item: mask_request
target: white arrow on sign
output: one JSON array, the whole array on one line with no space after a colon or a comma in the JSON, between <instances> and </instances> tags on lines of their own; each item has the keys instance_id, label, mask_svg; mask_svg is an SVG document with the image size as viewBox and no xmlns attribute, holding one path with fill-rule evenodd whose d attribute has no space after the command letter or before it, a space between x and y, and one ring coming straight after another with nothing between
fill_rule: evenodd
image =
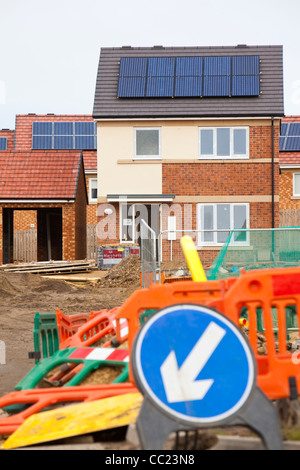
<instances>
[{"instance_id":1,"label":"white arrow on sign","mask_svg":"<svg viewBox=\"0 0 300 470\"><path fill-rule=\"evenodd\" d=\"M213 321L208 326L184 361L179 370L175 352L171 351L161 366L160 370L168 402L170 403L197 400L203 399L214 382L214 379L195 380L215 350L226 333L227 332Z\"/></svg>"}]
</instances>

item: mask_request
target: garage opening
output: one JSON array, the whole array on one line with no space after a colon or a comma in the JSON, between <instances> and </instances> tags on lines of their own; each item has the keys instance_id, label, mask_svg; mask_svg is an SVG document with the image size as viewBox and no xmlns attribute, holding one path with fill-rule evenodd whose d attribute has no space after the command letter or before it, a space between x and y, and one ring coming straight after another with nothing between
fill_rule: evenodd
<instances>
[{"instance_id":1,"label":"garage opening","mask_svg":"<svg viewBox=\"0 0 300 470\"><path fill-rule=\"evenodd\" d=\"M18 251L16 251L16 238L14 235L14 217L15 211L18 211L18 220L22 212L26 213L27 209L21 208L3 208L3 264L9 264L15 261L23 261L26 253L26 261L39 261L62 260L63 251L62 222L62 208L40 208L36 209L28 208L28 211L36 210L36 237L33 236L34 232L27 234L23 234L19 236L18 247ZM28 260L28 253L32 253L32 259ZM16 260L16 253L20 259Z\"/></svg>"}]
</instances>

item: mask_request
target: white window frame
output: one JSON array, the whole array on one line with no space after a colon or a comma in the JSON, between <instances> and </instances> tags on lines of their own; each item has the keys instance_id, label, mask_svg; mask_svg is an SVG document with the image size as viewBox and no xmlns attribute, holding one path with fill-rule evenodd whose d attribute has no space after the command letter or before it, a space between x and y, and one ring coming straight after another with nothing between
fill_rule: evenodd
<instances>
[{"instance_id":1,"label":"white window frame","mask_svg":"<svg viewBox=\"0 0 300 470\"><path fill-rule=\"evenodd\" d=\"M144 159L151 160L161 160L161 128L159 127L137 127L135 128L134 129L134 160L146 160ZM143 131L143 130L147 131L152 130L158 131L158 140L159 138L158 147L158 155L137 155L136 150L137 152L137 131Z\"/></svg>"},{"instance_id":2,"label":"white window frame","mask_svg":"<svg viewBox=\"0 0 300 470\"><path fill-rule=\"evenodd\" d=\"M97 178L89 178L89 203L95 203L97 202L97 198L93 198L92 195L92 181L95 182L96 182L96 187L97 185Z\"/></svg>"},{"instance_id":3,"label":"white window frame","mask_svg":"<svg viewBox=\"0 0 300 470\"><path fill-rule=\"evenodd\" d=\"M135 220L136 216L136 207L135 203L132 203L129 202L125 203L120 203L119 206L119 235L120 243L123 244L135 244L136 234ZM132 230L132 240L124 240L123 237L122 229L123 225L122 216L122 210L123 206L132 206L133 208L132 219L133 223Z\"/></svg>"},{"instance_id":4,"label":"white window frame","mask_svg":"<svg viewBox=\"0 0 300 470\"><path fill-rule=\"evenodd\" d=\"M249 203L229 203L225 202L223 203L197 203L197 224L198 230L204 230L202 222L201 212L201 208L205 206L213 206L213 228L209 231L213 232L213 241L212 242L201 240L205 232L198 232L197 242L199 247L204 246L223 246L223 243L217 243L217 236L218 232L213 231L217 229L217 206L226 204L230 206L230 227L228 230L229 233L234 227L234 207L239 206L244 206L246 209L246 229L249 229L249 216L250 212L249 207ZM233 236L230 243L231 246L249 246L249 232L246 232L246 242L239 242L235 241Z\"/></svg>"},{"instance_id":5,"label":"white window frame","mask_svg":"<svg viewBox=\"0 0 300 470\"><path fill-rule=\"evenodd\" d=\"M296 185L296 180L295 182L297 175L300 179L300 174L298 171L297 173L293 173L293 196L298 197L300 197L300 193L296 193L296 189L295 191Z\"/></svg>"},{"instance_id":6,"label":"white window frame","mask_svg":"<svg viewBox=\"0 0 300 470\"><path fill-rule=\"evenodd\" d=\"M219 127L199 127L199 159L249 159L249 126L221 126ZM230 129L230 155L226 156L221 156L217 155L217 129ZM201 154L201 130L213 130L213 154ZM246 130L246 154L234 154L234 130Z\"/></svg>"}]
</instances>

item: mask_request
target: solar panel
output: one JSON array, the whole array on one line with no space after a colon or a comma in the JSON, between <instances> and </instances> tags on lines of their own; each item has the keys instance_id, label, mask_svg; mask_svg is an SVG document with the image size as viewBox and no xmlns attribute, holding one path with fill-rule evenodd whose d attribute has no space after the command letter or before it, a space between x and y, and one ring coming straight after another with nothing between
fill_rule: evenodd
<instances>
[{"instance_id":1,"label":"solar panel","mask_svg":"<svg viewBox=\"0 0 300 470\"><path fill-rule=\"evenodd\" d=\"M258 96L260 93L260 86L259 63L259 56L233 56L231 65L232 69L232 96Z\"/></svg>"},{"instance_id":2,"label":"solar panel","mask_svg":"<svg viewBox=\"0 0 300 470\"><path fill-rule=\"evenodd\" d=\"M97 132L96 123L94 122L82 122L78 121L74 122L69 121L63 122L54 122L49 121L45 122L33 122L32 149L40 150L41 149L53 149L57 150L62 149L96 149Z\"/></svg>"},{"instance_id":3,"label":"solar panel","mask_svg":"<svg viewBox=\"0 0 300 470\"><path fill-rule=\"evenodd\" d=\"M147 58L143 58L135 57L133 58L122 58L120 64L120 77L144 77L146 76L147 64Z\"/></svg>"},{"instance_id":4,"label":"solar panel","mask_svg":"<svg viewBox=\"0 0 300 470\"><path fill-rule=\"evenodd\" d=\"M52 122L33 122L33 124L32 131L33 135L52 135Z\"/></svg>"},{"instance_id":5,"label":"solar panel","mask_svg":"<svg viewBox=\"0 0 300 470\"><path fill-rule=\"evenodd\" d=\"M258 96L260 93L260 81L259 76L232 76L232 88L231 95L234 96Z\"/></svg>"},{"instance_id":6,"label":"solar panel","mask_svg":"<svg viewBox=\"0 0 300 470\"><path fill-rule=\"evenodd\" d=\"M284 136L286 136L288 127L288 124L286 123L281 123L280 135L283 137Z\"/></svg>"},{"instance_id":7,"label":"solar panel","mask_svg":"<svg viewBox=\"0 0 300 470\"><path fill-rule=\"evenodd\" d=\"M148 77L147 83L146 94L147 97L172 97L174 92L174 77L168 77L162 76L164 77Z\"/></svg>"},{"instance_id":8,"label":"solar panel","mask_svg":"<svg viewBox=\"0 0 300 470\"><path fill-rule=\"evenodd\" d=\"M174 96L179 97L192 97L190 96L198 97L202 96L202 77L176 77L175 85L175 89Z\"/></svg>"},{"instance_id":9,"label":"solar panel","mask_svg":"<svg viewBox=\"0 0 300 470\"><path fill-rule=\"evenodd\" d=\"M230 59L232 59L228 56L223 56L225 57L219 56L221 57L218 56L214 57L204 57L203 72L205 77L206 76L223 76L225 75L230 76Z\"/></svg>"},{"instance_id":10,"label":"solar panel","mask_svg":"<svg viewBox=\"0 0 300 470\"><path fill-rule=\"evenodd\" d=\"M0 137L0 151L2 150L6 150L7 148L7 138L5 137Z\"/></svg>"},{"instance_id":11,"label":"solar panel","mask_svg":"<svg viewBox=\"0 0 300 470\"><path fill-rule=\"evenodd\" d=\"M90 135L94 136L96 132L96 123L94 122L75 122L75 135Z\"/></svg>"},{"instance_id":12,"label":"solar panel","mask_svg":"<svg viewBox=\"0 0 300 470\"><path fill-rule=\"evenodd\" d=\"M91 149L91 150L96 148L94 136L75 136L75 149Z\"/></svg>"},{"instance_id":13,"label":"solar panel","mask_svg":"<svg viewBox=\"0 0 300 470\"><path fill-rule=\"evenodd\" d=\"M290 122L288 128L288 137L299 136L300 136L300 123Z\"/></svg>"},{"instance_id":14,"label":"solar panel","mask_svg":"<svg viewBox=\"0 0 300 470\"><path fill-rule=\"evenodd\" d=\"M202 77L203 71L203 58L201 57L177 57L176 62L176 77L181 77L179 76L188 77Z\"/></svg>"},{"instance_id":15,"label":"solar panel","mask_svg":"<svg viewBox=\"0 0 300 470\"><path fill-rule=\"evenodd\" d=\"M280 135L279 142L279 151L283 151L285 146L285 137L283 136L281 137Z\"/></svg>"},{"instance_id":16,"label":"solar panel","mask_svg":"<svg viewBox=\"0 0 300 470\"><path fill-rule=\"evenodd\" d=\"M52 136L33 136L32 141L32 149L36 150L45 149L52 149Z\"/></svg>"},{"instance_id":17,"label":"solar panel","mask_svg":"<svg viewBox=\"0 0 300 470\"><path fill-rule=\"evenodd\" d=\"M233 56L232 59L232 75L259 75L259 56Z\"/></svg>"},{"instance_id":18,"label":"solar panel","mask_svg":"<svg viewBox=\"0 0 300 470\"><path fill-rule=\"evenodd\" d=\"M142 97L145 95L146 79L147 66L148 58L122 58L120 64L120 71L118 88L117 97Z\"/></svg>"},{"instance_id":19,"label":"solar panel","mask_svg":"<svg viewBox=\"0 0 300 470\"><path fill-rule=\"evenodd\" d=\"M250 96L256 96L260 94L259 56L216 56L200 57L157 57L143 58L139 57L129 58L121 58L117 96L121 98L167 97L203 97Z\"/></svg>"},{"instance_id":20,"label":"solar panel","mask_svg":"<svg viewBox=\"0 0 300 470\"><path fill-rule=\"evenodd\" d=\"M72 149L74 148L73 143L73 136L65 136L55 135L54 138L54 149Z\"/></svg>"},{"instance_id":21,"label":"solar panel","mask_svg":"<svg viewBox=\"0 0 300 470\"><path fill-rule=\"evenodd\" d=\"M289 123L281 123L281 133L279 141L279 151L300 151L300 122L291 122Z\"/></svg>"},{"instance_id":22,"label":"solar panel","mask_svg":"<svg viewBox=\"0 0 300 470\"><path fill-rule=\"evenodd\" d=\"M54 122L54 135L63 135L61 136L68 135L73 135L73 123L71 122Z\"/></svg>"},{"instance_id":23,"label":"solar panel","mask_svg":"<svg viewBox=\"0 0 300 470\"><path fill-rule=\"evenodd\" d=\"M179 97L185 97L194 96L198 97L202 95L202 89L203 57L178 57L176 60L175 85L174 96Z\"/></svg>"},{"instance_id":24,"label":"solar panel","mask_svg":"<svg viewBox=\"0 0 300 470\"><path fill-rule=\"evenodd\" d=\"M120 77L119 82L117 96L125 98L126 97L134 98L137 97L144 97L145 95L146 79L145 77Z\"/></svg>"},{"instance_id":25,"label":"solar panel","mask_svg":"<svg viewBox=\"0 0 300 470\"><path fill-rule=\"evenodd\" d=\"M163 57L159 58L150 58L148 59L148 63L147 76L150 77L174 77L175 65L175 58Z\"/></svg>"},{"instance_id":26,"label":"solar panel","mask_svg":"<svg viewBox=\"0 0 300 470\"><path fill-rule=\"evenodd\" d=\"M296 137L286 137L285 144L285 151L300 151L300 136Z\"/></svg>"}]
</instances>

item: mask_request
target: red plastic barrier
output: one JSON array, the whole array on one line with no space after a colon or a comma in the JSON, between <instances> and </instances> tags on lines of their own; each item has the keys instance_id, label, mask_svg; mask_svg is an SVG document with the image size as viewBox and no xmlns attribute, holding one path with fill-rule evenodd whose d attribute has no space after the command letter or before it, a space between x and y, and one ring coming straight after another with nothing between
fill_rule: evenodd
<instances>
[{"instance_id":1,"label":"red plastic barrier","mask_svg":"<svg viewBox=\"0 0 300 470\"><path fill-rule=\"evenodd\" d=\"M81 326L89 320L89 314L85 313L70 315L66 315L61 312L59 308L56 311L57 323L59 334L59 341L61 342L65 340L76 333Z\"/></svg>"},{"instance_id":2,"label":"red plastic barrier","mask_svg":"<svg viewBox=\"0 0 300 470\"><path fill-rule=\"evenodd\" d=\"M93 345L98 341L103 339L102 347L106 347L110 346L110 341L109 337L105 342L105 336L110 335L116 336L116 326L115 315L118 311L118 307L110 311L106 310L102 310L97 312L91 312L90 319L78 329L78 331L60 343L60 349L64 349L70 347L85 347Z\"/></svg>"},{"instance_id":3,"label":"red plastic barrier","mask_svg":"<svg viewBox=\"0 0 300 470\"><path fill-rule=\"evenodd\" d=\"M122 305L116 315L117 325L117 339L121 339L121 319L127 319L129 328L128 345L130 353L136 333L140 327L139 317L147 309L159 310L172 305L188 303L207 306L216 309L238 325L242 310L246 308L248 313L249 332L248 337L256 358L258 371L257 380L258 385L270 400L300 395L300 351L293 354L287 350L287 307L294 308L298 323L297 333L300 339L300 267L294 268L279 268L242 272L240 277L217 281L197 282L187 281L161 285L152 284L148 289L141 289L134 292ZM258 317L259 311L262 317L266 347L263 356L257 347L258 335ZM134 380L130 369L130 381ZM276 317L276 326L274 322L274 313Z\"/></svg>"},{"instance_id":4,"label":"red plastic barrier","mask_svg":"<svg viewBox=\"0 0 300 470\"><path fill-rule=\"evenodd\" d=\"M12 433L30 416L56 404L83 402L87 402L118 395L129 393L134 393L138 392L134 385L127 383L102 385L87 386L79 386L59 388L37 389L14 392L8 394L0 398L0 409L6 407L18 404L22 404L29 405L26 409L18 413L8 417L0 418L0 435L7 435Z\"/></svg>"}]
</instances>

